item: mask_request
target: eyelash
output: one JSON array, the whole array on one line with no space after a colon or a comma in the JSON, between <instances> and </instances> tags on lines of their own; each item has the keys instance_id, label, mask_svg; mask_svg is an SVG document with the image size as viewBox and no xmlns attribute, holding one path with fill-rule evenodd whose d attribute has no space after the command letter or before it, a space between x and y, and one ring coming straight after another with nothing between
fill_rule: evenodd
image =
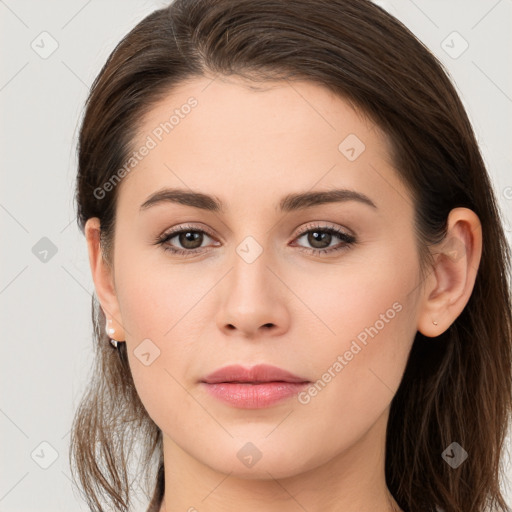
<instances>
[{"instance_id":1,"label":"eyelash","mask_svg":"<svg viewBox=\"0 0 512 512\"><path fill-rule=\"evenodd\" d=\"M310 232L318 231L339 237L345 243L339 247L333 247L325 249L310 249L302 246L298 246L299 250L318 255L322 255L345 250L357 242L355 237L337 229L337 228L318 225L310 225L303 231L297 235L297 239ZM193 226L185 225L162 235L155 240L155 244L161 245L164 251L168 251L173 254L187 256L192 256L203 250L204 248L191 249L187 250L173 247L165 244L171 239L182 233L190 232L203 233L214 239L212 234L205 230Z\"/></svg>"}]
</instances>

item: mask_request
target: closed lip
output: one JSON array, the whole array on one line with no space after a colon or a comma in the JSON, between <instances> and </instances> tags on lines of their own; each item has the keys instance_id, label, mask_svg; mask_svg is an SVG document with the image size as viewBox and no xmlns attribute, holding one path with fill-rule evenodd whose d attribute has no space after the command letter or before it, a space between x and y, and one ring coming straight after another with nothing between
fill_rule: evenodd
<instances>
[{"instance_id":1,"label":"closed lip","mask_svg":"<svg viewBox=\"0 0 512 512\"><path fill-rule=\"evenodd\" d=\"M281 368L275 366L264 364L260 364L252 367L246 367L239 365L233 365L222 367L205 377L200 381L208 384L236 382L239 383L252 383L279 382L302 383L310 382L307 379L293 374Z\"/></svg>"}]
</instances>

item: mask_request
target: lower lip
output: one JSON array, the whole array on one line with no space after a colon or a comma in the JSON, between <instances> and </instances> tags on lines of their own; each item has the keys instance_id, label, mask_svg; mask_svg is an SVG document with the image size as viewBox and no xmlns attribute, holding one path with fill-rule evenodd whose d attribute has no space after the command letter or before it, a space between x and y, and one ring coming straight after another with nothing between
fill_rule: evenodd
<instances>
[{"instance_id":1,"label":"lower lip","mask_svg":"<svg viewBox=\"0 0 512 512\"><path fill-rule=\"evenodd\" d=\"M214 384L202 383L206 387L207 391L215 397L235 407L246 409L258 409L268 407L296 395L310 383L270 382L257 384L243 383L216 383Z\"/></svg>"}]
</instances>

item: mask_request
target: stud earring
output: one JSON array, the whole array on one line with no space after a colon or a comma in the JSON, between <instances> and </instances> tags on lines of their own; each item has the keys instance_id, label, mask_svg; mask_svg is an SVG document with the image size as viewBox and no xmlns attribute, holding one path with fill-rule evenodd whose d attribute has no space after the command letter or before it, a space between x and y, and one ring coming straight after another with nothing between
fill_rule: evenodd
<instances>
[{"instance_id":1,"label":"stud earring","mask_svg":"<svg viewBox=\"0 0 512 512\"><path fill-rule=\"evenodd\" d=\"M118 347L118 341L114 339L113 339L109 337L115 333L115 329L111 327L109 327L109 323L113 322L112 321L112 319L108 319L106 324L105 329L107 335L110 339L110 343L116 348Z\"/></svg>"},{"instance_id":2,"label":"stud earring","mask_svg":"<svg viewBox=\"0 0 512 512\"><path fill-rule=\"evenodd\" d=\"M105 327L107 335L113 334L115 333L115 329L111 327L109 327L109 323L113 322L112 321L112 319L108 319Z\"/></svg>"},{"instance_id":3,"label":"stud earring","mask_svg":"<svg viewBox=\"0 0 512 512\"><path fill-rule=\"evenodd\" d=\"M436 327L438 324L438 322L436 321L432 321L432 322Z\"/></svg>"}]
</instances>

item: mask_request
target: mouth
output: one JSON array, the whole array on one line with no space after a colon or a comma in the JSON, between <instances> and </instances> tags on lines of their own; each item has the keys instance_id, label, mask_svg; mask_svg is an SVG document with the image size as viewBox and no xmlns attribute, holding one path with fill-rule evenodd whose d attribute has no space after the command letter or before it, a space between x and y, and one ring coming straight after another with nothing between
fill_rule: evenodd
<instances>
[{"instance_id":1,"label":"mouth","mask_svg":"<svg viewBox=\"0 0 512 512\"><path fill-rule=\"evenodd\" d=\"M222 368L209 375L200 381L201 386L213 397L231 406L244 409L257 409L266 408L291 398L312 382L278 367L267 365L259 365L248 368L236 365Z\"/></svg>"}]
</instances>

